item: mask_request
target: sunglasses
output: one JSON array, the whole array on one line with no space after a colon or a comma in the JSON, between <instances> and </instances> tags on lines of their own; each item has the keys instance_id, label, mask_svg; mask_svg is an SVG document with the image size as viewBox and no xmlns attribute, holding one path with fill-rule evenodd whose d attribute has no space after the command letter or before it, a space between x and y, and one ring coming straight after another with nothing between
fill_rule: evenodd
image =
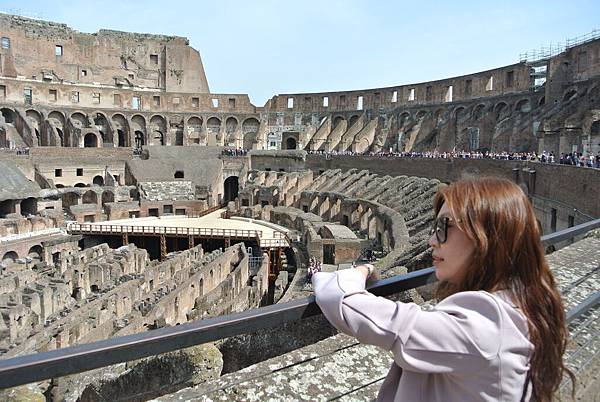
<instances>
[{"instance_id":1,"label":"sunglasses","mask_svg":"<svg viewBox=\"0 0 600 402\"><path fill-rule=\"evenodd\" d=\"M434 219L432 227L430 231L430 236L435 234L438 243L441 244L445 243L447 241L449 222L453 220L449 217L443 216L445 217L439 217Z\"/></svg>"}]
</instances>

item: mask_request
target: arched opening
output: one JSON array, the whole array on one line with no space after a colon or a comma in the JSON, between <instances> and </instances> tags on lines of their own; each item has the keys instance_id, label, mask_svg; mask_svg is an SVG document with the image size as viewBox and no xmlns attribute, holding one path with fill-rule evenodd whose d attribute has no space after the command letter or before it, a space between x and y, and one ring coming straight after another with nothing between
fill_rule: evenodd
<instances>
[{"instance_id":1,"label":"arched opening","mask_svg":"<svg viewBox=\"0 0 600 402\"><path fill-rule=\"evenodd\" d=\"M182 129L178 128L176 131L175 136L175 145L178 146L182 146L184 145L184 141L183 138L184 138Z\"/></svg>"},{"instance_id":2,"label":"arched opening","mask_svg":"<svg viewBox=\"0 0 600 402\"><path fill-rule=\"evenodd\" d=\"M83 194L83 199L82 199L84 204L97 204L98 202L98 197L95 191L89 190Z\"/></svg>"},{"instance_id":3,"label":"arched opening","mask_svg":"<svg viewBox=\"0 0 600 402\"><path fill-rule=\"evenodd\" d=\"M70 120L71 118L71 123L77 128L83 128L88 126L88 123L87 118L83 113L77 112L71 115Z\"/></svg>"},{"instance_id":4,"label":"arched opening","mask_svg":"<svg viewBox=\"0 0 600 402\"><path fill-rule=\"evenodd\" d=\"M292 137L288 137L286 141L286 149L290 150L297 149L297 144L296 139Z\"/></svg>"},{"instance_id":5,"label":"arched opening","mask_svg":"<svg viewBox=\"0 0 600 402\"><path fill-rule=\"evenodd\" d=\"M224 203L235 200L238 196L239 186L239 180L237 176L230 176L225 180L224 185Z\"/></svg>"},{"instance_id":6,"label":"arched opening","mask_svg":"<svg viewBox=\"0 0 600 402\"><path fill-rule=\"evenodd\" d=\"M31 197L21 201L20 205L21 209L21 213L23 216L34 215L36 214L37 210L37 202L35 198Z\"/></svg>"},{"instance_id":7,"label":"arched opening","mask_svg":"<svg viewBox=\"0 0 600 402\"><path fill-rule=\"evenodd\" d=\"M179 170L175 172L174 177L174 178L178 179L176 178L183 179L184 177L184 171L181 171Z\"/></svg>"},{"instance_id":8,"label":"arched opening","mask_svg":"<svg viewBox=\"0 0 600 402\"><path fill-rule=\"evenodd\" d=\"M104 184L104 178L102 176L98 175L94 177L92 182L94 185L103 186Z\"/></svg>"},{"instance_id":9,"label":"arched opening","mask_svg":"<svg viewBox=\"0 0 600 402\"><path fill-rule=\"evenodd\" d=\"M82 188L82 187L86 187L86 184L82 183L77 183L73 186L75 187Z\"/></svg>"},{"instance_id":10,"label":"arched opening","mask_svg":"<svg viewBox=\"0 0 600 402\"><path fill-rule=\"evenodd\" d=\"M9 124L14 124L15 118L15 112L12 110L7 108L3 108L1 109L0 109L5 122Z\"/></svg>"},{"instance_id":11,"label":"arched opening","mask_svg":"<svg viewBox=\"0 0 600 402\"><path fill-rule=\"evenodd\" d=\"M473 110L472 116L474 120L478 120L482 118L485 112L485 105L483 104L478 104Z\"/></svg>"},{"instance_id":12,"label":"arched opening","mask_svg":"<svg viewBox=\"0 0 600 402\"><path fill-rule=\"evenodd\" d=\"M118 139L118 147L126 147L127 145L127 137L124 131L120 129L117 129Z\"/></svg>"},{"instance_id":13,"label":"arched opening","mask_svg":"<svg viewBox=\"0 0 600 402\"><path fill-rule=\"evenodd\" d=\"M84 147L98 147L98 141L97 136L93 133L89 133L85 135L84 140Z\"/></svg>"},{"instance_id":14,"label":"arched opening","mask_svg":"<svg viewBox=\"0 0 600 402\"><path fill-rule=\"evenodd\" d=\"M30 248L27 255L30 258L35 262L38 262L42 260L43 252L43 248L39 245L35 245Z\"/></svg>"},{"instance_id":15,"label":"arched opening","mask_svg":"<svg viewBox=\"0 0 600 402\"><path fill-rule=\"evenodd\" d=\"M150 120L149 130L150 134L148 139L149 145L165 145L165 136L167 132L168 127L166 121L164 117L160 115L154 115Z\"/></svg>"},{"instance_id":16,"label":"arched opening","mask_svg":"<svg viewBox=\"0 0 600 402\"><path fill-rule=\"evenodd\" d=\"M0 201L0 217L4 217L9 214L15 213L15 201L13 200L7 200L3 201Z\"/></svg>"},{"instance_id":17,"label":"arched opening","mask_svg":"<svg viewBox=\"0 0 600 402\"><path fill-rule=\"evenodd\" d=\"M256 134L259 130L260 122L255 118L248 118L242 123L243 139L243 147L246 149L252 149L256 138Z\"/></svg>"},{"instance_id":18,"label":"arched opening","mask_svg":"<svg viewBox=\"0 0 600 402\"><path fill-rule=\"evenodd\" d=\"M527 99L523 99L516 103L515 110L522 113L527 113L531 111L531 104L529 100Z\"/></svg>"},{"instance_id":19,"label":"arched opening","mask_svg":"<svg viewBox=\"0 0 600 402\"><path fill-rule=\"evenodd\" d=\"M158 131L154 131L152 137L152 141L151 145L164 145L164 136L162 132Z\"/></svg>"},{"instance_id":20,"label":"arched opening","mask_svg":"<svg viewBox=\"0 0 600 402\"><path fill-rule=\"evenodd\" d=\"M14 263L18 258L18 257L17 253L13 251L8 251L10 252L6 252L2 258L2 263L6 265L7 264Z\"/></svg>"},{"instance_id":21,"label":"arched opening","mask_svg":"<svg viewBox=\"0 0 600 402\"><path fill-rule=\"evenodd\" d=\"M335 128L345 119L341 116L336 116L333 121L333 127L331 128Z\"/></svg>"},{"instance_id":22,"label":"arched opening","mask_svg":"<svg viewBox=\"0 0 600 402\"><path fill-rule=\"evenodd\" d=\"M112 191L104 191L102 195L102 204L105 205L105 204L114 202L114 195Z\"/></svg>"},{"instance_id":23,"label":"arched opening","mask_svg":"<svg viewBox=\"0 0 600 402\"><path fill-rule=\"evenodd\" d=\"M355 115L351 116L351 117L349 121L349 127L351 127L358 121L359 117L360 116Z\"/></svg>"},{"instance_id":24,"label":"arched opening","mask_svg":"<svg viewBox=\"0 0 600 402\"><path fill-rule=\"evenodd\" d=\"M499 121L504 119L510 115L510 109L506 103L502 102L500 102L494 107L495 115L496 120Z\"/></svg>"},{"instance_id":25,"label":"arched opening","mask_svg":"<svg viewBox=\"0 0 600 402\"><path fill-rule=\"evenodd\" d=\"M79 195L73 192L67 192L69 193L64 193L61 195L62 203L63 208L67 208L73 205L77 205L79 200Z\"/></svg>"},{"instance_id":26,"label":"arched opening","mask_svg":"<svg viewBox=\"0 0 600 402\"><path fill-rule=\"evenodd\" d=\"M135 131L135 147L139 149L143 147L145 144L144 139L144 135L141 131L137 130L139 131Z\"/></svg>"},{"instance_id":27,"label":"arched opening","mask_svg":"<svg viewBox=\"0 0 600 402\"><path fill-rule=\"evenodd\" d=\"M64 134L62 130L60 128L56 128L57 133L59 138L59 144L56 144L60 146L65 146L64 138Z\"/></svg>"}]
</instances>

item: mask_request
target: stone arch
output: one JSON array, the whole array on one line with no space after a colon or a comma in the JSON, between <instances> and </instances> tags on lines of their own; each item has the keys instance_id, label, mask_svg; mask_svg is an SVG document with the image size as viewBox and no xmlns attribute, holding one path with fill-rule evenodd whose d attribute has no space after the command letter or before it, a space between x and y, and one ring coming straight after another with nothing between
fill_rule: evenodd
<instances>
[{"instance_id":1,"label":"stone arch","mask_svg":"<svg viewBox=\"0 0 600 402\"><path fill-rule=\"evenodd\" d=\"M359 116L357 115L352 115L349 120L349 124L348 128L352 127L359 119Z\"/></svg>"},{"instance_id":2,"label":"stone arch","mask_svg":"<svg viewBox=\"0 0 600 402\"><path fill-rule=\"evenodd\" d=\"M239 124L237 119L234 117L228 117L225 124L226 124L226 131L228 134L232 134L237 130L238 124Z\"/></svg>"},{"instance_id":3,"label":"stone arch","mask_svg":"<svg viewBox=\"0 0 600 402\"><path fill-rule=\"evenodd\" d=\"M202 136L202 127L203 121L201 117L195 116L191 116L187 121L186 126L188 134L188 138L190 138L193 143L203 143L205 139Z\"/></svg>"},{"instance_id":4,"label":"stone arch","mask_svg":"<svg viewBox=\"0 0 600 402\"><path fill-rule=\"evenodd\" d=\"M119 147L129 147L130 145L129 129L129 125L126 118L121 114L117 113L112 116L111 120L117 135L117 140L116 145Z\"/></svg>"},{"instance_id":5,"label":"stone arch","mask_svg":"<svg viewBox=\"0 0 600 402\"><path fill-rule=\"evenodd\" d=\"M104 179L101 175L97 175L93 178L92 182L94 185L103 186L104 184Z\"/></svg>"},{"instance_id":6,"label":"stone arch","mask_svg":"<svg viewBox=\"0 0 600 402\"><path fill-rule=\"evenodd\" d=\"M61 195L62 204L63 208L67 208L71 206L76 205L79 203L80 196L78 193L74 192L66 192Z\"/></svg>"},{"instance_id":7,"label":"stone arch","mask_svg":"<svg viewBox=\"0 0 600 402\"><path fill-rule=\"evenodd\" d=\"M113 137L111 128L109 122L107 118L104 114L100 112L96 112L96 114L93 120L94 124L98 130L100 134L103 143L113 143Z\"/></svg>"},{"instance_id":8,"label":"stone arch","mask_svg":"<svg viewBox=\"0 0 600 402\"><path fill-rule=\"evenodd\" d=\"M434 113L434 119L437 121L441 120L442 116L443 116L444 110L443 108L438 108Z\"/></svg>"},{"instance_id":9,"label":"stone arch","mask_svg":"<svg viewBox=\"0 0 600 402\"><path fill-rule=\"evenodd\" d=\"M523 113L527 113L531 111L531 103L530 101L527 97L526 99L522 99L517 102L515 106L515 111Z\"/></svg>"},{"instance_id":10,"label":"stone arch","mask_svg":"<svg viewBox=\"0 0 600 402\"><path fill-rule=\"evenodd\" d=\"M72 124L77 128L81 129L87 127L88 125L87 117L82 113L80 112L74 112L70 117Z\"/></svg>"},{"instance_id":11,"label":"stone arch","mask_svg":"<svg viewBox=\"0 0 600 402\"><path fill-rule=\"evenodd\" d=\"M29 250L27 254L28 257L37 262L42 261L43 257L43 249L41 245L33 245Z\"/></svg>"},{"instance_id":12,"label":"stone arch","mask_svg":"<svg viewBox=\"0 0 600 402\"><path fill-rule=\"evenodd\" d=\"M88 190L83 194L82 199L83 204L97 204L98 202L98 196L96 192L92 190Z\"/></svg>"},{"instance_id":13,"label":"stone arch","mask_svg":"<svg viewBox=\"0 0 600 402\"><path fill-rule=\"evenodd\" d=\"M562 100L563 102L567 102L575 98L578 94L578 93L577 89L573 88L564 93Z\"/></svg>"},{"instance_id":14,"label":"stone arch","mask_svg":"<svg viewBox=\"0 0 600 402\"><path fill-rule=\"evenodd\" d=\"M15 205L16 207L16 201L14 200L3 200L5 201L0 201L0 217L4 217L9 214L15 213L16 210Z\"/></svg>"},{"instance_id":15,"label":"stone arch","mask_svg":"<svg viewBox=\"0 0 600 402\"><path fill-rule=\"evenodd\" d=\"M238 176L231 176L224 180L224 203L235 200L238 196L239 188L239 180Z\"/></svg>"},{"instance_id":16,"label":"stone arch","mask_svg":"<svg viewBox=\"0 0 600 402\"><path fill-rule=\"evenodd\" d=\"M85 134L83 144L84 142L84 147L90 147L94 148L99 146L99 143L98 138L96 134L92 132L88 132L90 133Z\"/></svg>"},{"instance_id":17,"label":"stone arch","mask_svg":"<svg viewBox=\"0 0 600 402\"><path fill-rule=\"evenodd\" d=\"M483 116L485 112L486 105L484 104L479 104L473 109L472 114L472 118L475 120L480 120Z\"/></svg>"},{"instance_id":18,"label":"stone arch","mask_svg":"<svg viewBox=\"0 0 600 402\"><path fill-rule=\"evenodd\" d=\"M160 115L153 115L150 120L150 127L149 132L150 130L151 135L149 139L149 145L166 145L166 140L165 135L167 131L166 121L164 117Z\"/></svg>"},{"instance_id":19,"label":"stone arch","mask_svg":"<svg viewBox=\"0 0 600 402\"><path fill-rule=\"evenodd\" d=\"M71 141L66 141L64 133L64 129L66 120L64 114L58 111L53 111L49 113L47 120L50 126L55 128L58 138L54 138L50 133L52 132L50 128L48 128L47 132L42 135L42 145L51 146L72 146Z\"/></svg>"},{"instance_id":20,"label":"stone arch","mask_svg":"<svg viewBox=\"0 0 600 402\"><path fill-rule=\"evenodd\" d=\"M251 117L244 120L242 124L243 138L243 147L246 149L252 149L257 134L260 126L259 120L253 117Z\"/></svg>"},{"instance_id":21,"label":"stone arch","mask_svg":"<svg viewBox=\"0 0 600 402\"><path fill-rule=\"evenodd\" d=\"M339 115L334 117L333 122L332 129L335 129L341 122L345 121L344 117Z\"/></svg>"},{"instance_id":22,"label":"stone arch","mask_svg":"<svg viewBox=\"0 0 600 402\"><path fill-rule=\"evenodd\" d=\"M14 125L15 123L16 115L15 111L9 108L4 107L0 109L0 111L4 119L5 123Z\"/></svg>"},{"instance_id":23,"label":"stone arch","mask_svg":"<svg viewBox=\"0 0 600 402\"><path fill-rule=\"evenodd\" d=\"M221 121L220 119L214 116L210 117L207 121L207 128L209 133L212 134L216 134L220 131Z\"/></svg>"},{"instance_id":24,"label":"stone arch","mask_svg":"<svg viewBox=\"0 0 600 402\"><path fill-rule=\"evenodd\" d=\"M410 112L404 112L400 114L399 119L399 126L401 127L405 125L411 118L411 116Z\"/></svg>"},{"instance_id":25,"label":"stone arch","mask_svg":"<svg viewBox=\"0 0 600 402\"><path fill-rule=\"evenodd\" d=\"M25 199L20 202L21 213L23 216L34 215L37 213L37 202L36 198L30 197Z\"/></svg>"},{"instance_id":26,"label":"stone arch","mask_svg":"<svg viewBox=\"0 0 600 402\"><path fill-rule=\"evenodd\" d=\"M456 108L455 108L452 115L453 115L454 118L458 119L464 116L465 112L465 107L460 106Z\"/></svg>"},{"instance_id":27,"label":"stone arch","mask_svg":"<svg viewBox=\"0 0 600 402\"><path fill-rule=\"evenodd\" d=\"M102 205L106 205L105 204L114 202L114 198L115 199L113 191L104 191L102 194Z\"/></svg>"},{"instance_id":28,"label":"stone arch","mask_svg":"<svg viewBox=\"0 0 600 402\"><path fill-rule=\"evenodd\" d=\"M33 130L32 135L34 138L34 145L42 145L42 140L40 134L41 133L42 121L43 121L42 116L39 112L33 109L30 109L25 112L26 113L26 117L30 125Z\"/></svg>"},{"instance_id":29,"label":"stone arch","mask_svg":"<svg viewBox=\"0 0 600 402\"><path fill-rule=\"evenodd\" d=\"M510 108L506 102L498 102L494 107L494 114L496 121L500 121L510 116Z\"/></svg>"},{"instance_id":30,"label":"stone arch","mask_svg":"<svg viewBox=\"0 0 600 402\"><path fill-rule=\"evenodd\" d=\"M7 264L13 263L19 258L17 253L14 251L9 251L5 253L2 258L2 263Z\"/></svg>"},{"instance_id":31,"label":"stone arch","mask_svg":"<svg viewBox=\"0 0 600 402\"><path fill-rule=\"evenodd\" d=\"M285 143L286 145L286 149L290 150L297 149L297 142L295 138L290 136L290 137L287 138Z\"/></svg>"},{"instance_id":32,"label":"stone arch","mask_svg":"<svg viewBox=\"0 0 600 402\"><path fill-rule=\"evenodd\" d=\"M79 182L80 183L76 183L74 186L74 187L81 188L86 187L86 184Z\"/></svg>"},{"instance_id":33,"label":"stone arch","mask_svg":"<svg viewBox=\"0 0 600 402\"><path fill-rule=\"evenodd\" d=\"M416 116L416 120L421 120L426 116L428 112L426 110L422 110L418 112L417 112Z\"/></svg>"}]
</instances>

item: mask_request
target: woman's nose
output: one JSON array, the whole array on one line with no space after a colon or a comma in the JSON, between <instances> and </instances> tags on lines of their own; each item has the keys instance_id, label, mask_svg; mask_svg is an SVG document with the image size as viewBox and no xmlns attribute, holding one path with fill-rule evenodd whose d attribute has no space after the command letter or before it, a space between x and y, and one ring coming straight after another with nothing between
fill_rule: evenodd
<instances>
[{"instance_id":1,"label":"woman's nose","mask_svg":"<svg viewBox=\"0 0 600 402\"><path fill-rule=\"evenodd\" d=\"M436 247L439 246L439 241L438 243L437 238L435 232L432 232L430 236L428 241L428 245L432 247Z\"/></svg>"}]
</instances>

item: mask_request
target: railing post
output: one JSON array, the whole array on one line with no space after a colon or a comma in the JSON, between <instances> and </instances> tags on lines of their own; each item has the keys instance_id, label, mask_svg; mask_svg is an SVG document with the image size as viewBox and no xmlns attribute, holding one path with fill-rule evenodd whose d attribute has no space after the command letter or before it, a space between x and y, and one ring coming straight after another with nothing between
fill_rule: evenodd
<instances>
[{"instance_id":1,"label":"railing post","mask_svg":"<svg viewBox=\"0 0 600 402\"><path fill-rule=\"evenodd\" d=\"M122 235L122 241L124 246L125 246L129 244L128 238L128 234L127 232L123 232Z\"/></svg>"},{"instance_id":2,"label":"railing post","mask_svg":"<svg viewBox=\"0 0 600 402\"><path fill-rule=\"evenodd\" d=\"M165 260L167 254L166 237L164 234L160 234L160 259L161 261Z\"/></svg>"}]
</instances>

